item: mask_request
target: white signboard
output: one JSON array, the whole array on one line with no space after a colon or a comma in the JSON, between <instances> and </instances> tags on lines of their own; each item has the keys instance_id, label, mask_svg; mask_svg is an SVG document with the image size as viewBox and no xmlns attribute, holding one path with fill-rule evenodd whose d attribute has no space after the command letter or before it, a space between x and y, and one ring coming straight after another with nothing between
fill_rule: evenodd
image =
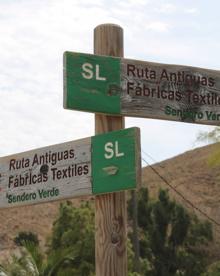
<instances>
[{"instance_id":1,"label":"white signboard","mask_svg":"<svg viewBox=\"0 0 220 276\"><path fill-rule=\"evenodd\" d=\"M116 191L135 188L137 184L137 179L140 179L141 162L140 159L140 140L139 129L135 128L130 128L83 139L46 147L9 156L0 158L0 208L12 207L19 205L26 205L55 200Z\"/></svg>"}]
</instances>

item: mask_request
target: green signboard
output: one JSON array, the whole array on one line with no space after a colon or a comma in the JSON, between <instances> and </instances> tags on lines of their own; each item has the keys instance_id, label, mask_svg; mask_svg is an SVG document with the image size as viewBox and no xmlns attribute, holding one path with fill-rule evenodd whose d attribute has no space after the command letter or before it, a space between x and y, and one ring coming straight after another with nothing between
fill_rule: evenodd
<instances>
[{"instance_id":1,"label":"green signboard","mask_svg":"<svg viewBox=\"0 0 220 276\"><path fill-rule=\"evenodd\" d=\"M65 98L64 102L65 107L70 109L87 110L94 112L106 113L106 109L108 113L117 114L120 112L120 95L118 90L117 90L120 84L120 76L119 72L120 68L120 64L118 59L110 57L104 57L98 56L94 57L93 55L82 54L66 52L64 55L65 71L65 92L64 96Z\"/></svg>"},{"instance_id":2,"label":"green signboard","mask_svg":"<svg viewBox=\"0 0 220 276\"><path fill-rule=\"evenodd\" d=\"M64 108L92 112L117 115L151 118L193 123L216 125L220 125L220 73L219 71L179 65L170 65L112 57L78 53L64 52Z\"/></svg>"},{"instance_id":3,"label":"green signboard","mask_svg":"<svg viewBox=\"0 0 220 276\"><path fill-rule=\"evenodd\" d=\"M16 154L0 158L0 208L6 208L15 206L35 204L45 202L62 199L71 198L87 195L94 195L102 193L109 193L122 190L135 189L140 182L141 169L140 150L140 130L136 128L121 130L73 141Z\"/></svg>"},{"instance_id":4,"label":"green signboard","mask_svg":"<svg viewBox=\"0 0 220 276\"><path fill-rule=\"evenodd\" d=\"M140 175L140 146L138 141L139 139L139 132L137 128L128 129L107 133L104 135L97 135L92 138L92 170L93 192L94 194L111 192L116 191L135 188L137 182Z\"/></svg>"}]
</instances>

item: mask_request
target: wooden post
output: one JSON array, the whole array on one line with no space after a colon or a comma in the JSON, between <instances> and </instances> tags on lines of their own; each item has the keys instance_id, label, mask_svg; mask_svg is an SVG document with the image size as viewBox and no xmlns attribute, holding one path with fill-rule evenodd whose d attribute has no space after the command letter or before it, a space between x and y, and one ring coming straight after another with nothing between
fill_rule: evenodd
<instances>
[{"instance_id":1,"label":"wooden post","mask_svg":"<svg viewBox=\"0 0 220 276\"><path fill-rule=\"evenodd\" d=\"M125 192L118 192L116 193L107 194L96 196L95 202L96 208L95 215L96 231L95 235L96 261L96 276L127 276L127 255L126 244L127 236L126 225L127 221L126 200L126 196ZM94 54L123 57L123 29L119 26L111 24L104 24L96 27L94 31ZM96 134L117 130L124 128L124 118L117 116L96 115L95 116L95 130Z\"/></svg>"},{"instance_id":2,"label":"wooden post","mask_svg":"<svg viewBox=\"0 0 220 276\"><path fill-rule=\"evenodd\" d=\"M134 271L140 273L140 248L138 234L138 214L137 197L137 192L134 190L132 190L131 193L132 211L133 229L133 235L132 239L134 251Z\"/></svg>"}]
</instances>

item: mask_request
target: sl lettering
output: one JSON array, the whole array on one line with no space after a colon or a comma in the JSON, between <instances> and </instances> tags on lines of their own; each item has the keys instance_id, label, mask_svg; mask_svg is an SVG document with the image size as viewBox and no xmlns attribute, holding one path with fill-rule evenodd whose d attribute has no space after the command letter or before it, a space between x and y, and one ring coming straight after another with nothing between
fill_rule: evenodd
<instances>
[{"instance_id":1,"label":"sl lettering","mask_svg":"<svg viewBox=\"0 0 220 276\"><path fill-rule=\"evenodd\" d=\"M82 66L82 70L83 70L82 74L83 78L87 79L91 79L95 78L95 80L102 81L106 81L106 77L101 77L100 74L100 65L96 64L94 67L93 64L89 63L84 63Z\"/></svg>"},{"instance_id":2,"label":"sl lettering","mask_svg":"<svg viewBox=\"0 0 220 276\"><path fill-rule=\"evenodd\" d=\"M104 147L105 151L104 157L106 158L104 159L110 159L114 157L119 158L124 156L124 153L119 151L119 148L118 141L115 141L115 143L109 142L106 143Z\"/></svg>"}]
</instances>

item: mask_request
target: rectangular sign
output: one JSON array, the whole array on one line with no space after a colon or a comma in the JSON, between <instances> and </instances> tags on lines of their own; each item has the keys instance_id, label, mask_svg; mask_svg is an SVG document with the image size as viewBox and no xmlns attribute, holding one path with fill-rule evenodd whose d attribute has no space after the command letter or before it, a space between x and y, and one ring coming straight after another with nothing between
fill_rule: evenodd
<instances>
[{"instance_id":1,"label":"rectangular sign","mask_svg":"<svg viewBox=\"0 0 220 276\"><path fill-rule=\"evenodd\" d=\"M170 65L119 58L78 53L64 52L64 108L99 113L169 120L175 121L215 125L220 125L220 71L177 65Z\"/></svg>"},{"instance_id":2,"label":"rectangular sign","mask_svg":"<svg viewBox=\"0 0 220 276\"><path fill-rule=\"evenodd\" d=\"M122 130L78 140L42 148L13 155L0 158L0 208L6 208L15 206L26 205L82 196L113 192L122 190L133 189L140 183L141 168L140 147L140 130L136 127Z\"/></svg>"}]
</instances>

